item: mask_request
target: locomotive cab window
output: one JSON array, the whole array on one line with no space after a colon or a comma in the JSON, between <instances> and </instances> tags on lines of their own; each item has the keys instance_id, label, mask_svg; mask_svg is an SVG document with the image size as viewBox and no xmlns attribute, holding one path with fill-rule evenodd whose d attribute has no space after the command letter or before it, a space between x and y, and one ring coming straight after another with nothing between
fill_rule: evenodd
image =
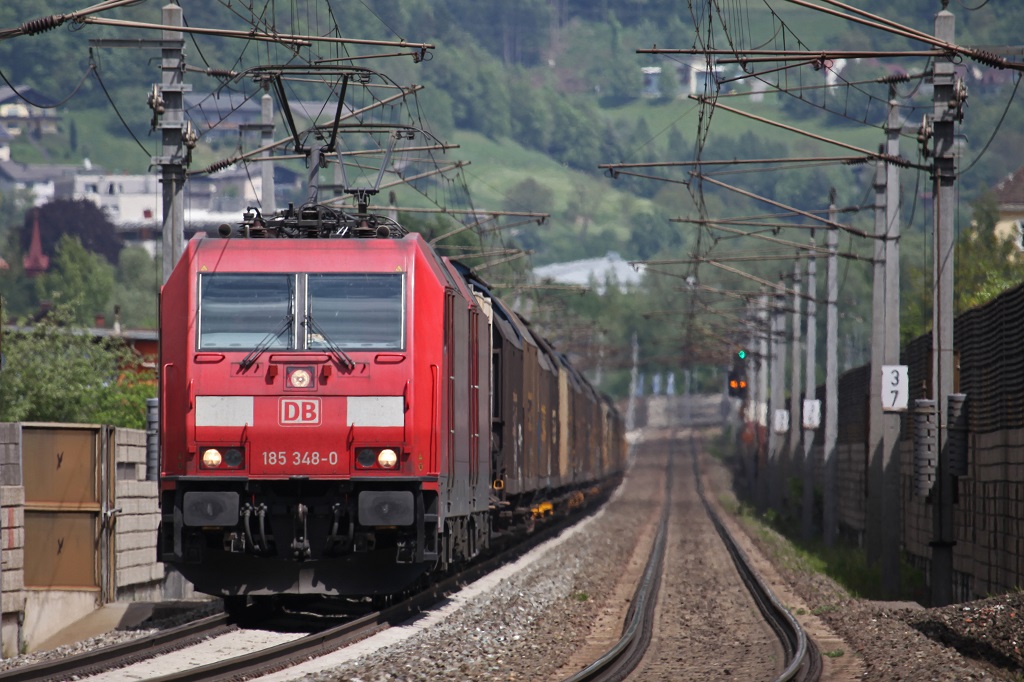
<instances>
[{"instance_id":1,"label":"locomotive cab window","mask_svg":"<svg viewBox=\"0 0 1024 682\"><path fill-rule=\"evenodd\" d=\"M311 349L329 348L334 344L345 350L379 349L384 350L400 350L404 348L405 317L404 312L404 278L403 274L358 273L354 274L309 274L307 282L307 308L310 321L306 328L306 346Z\"/></svg>"},{"instance_id":2,"label":"locomotive cab window","mask_svg":"<svg viewBox=\"0 0 1024 682\"><path fill-rule=\"evenodd\" d=\"M199 328L199 349L253 349L260 346L272 349L286 349L292 347L292 302L294 298L294 276L280 274L203 274L200 279Z\"/></svg>"}]
</instances>

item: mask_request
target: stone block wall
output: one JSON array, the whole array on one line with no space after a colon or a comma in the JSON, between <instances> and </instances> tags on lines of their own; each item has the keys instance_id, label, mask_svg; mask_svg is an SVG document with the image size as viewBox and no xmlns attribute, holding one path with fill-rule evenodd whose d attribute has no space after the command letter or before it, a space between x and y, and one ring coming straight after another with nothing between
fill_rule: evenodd
<instances>
[{"instance_id":1,"label":"stone block wall","mask_svg":"<svg viewBox=\"0 0 1024 682\"><path fill-rule=\"evenodd\" d=\"M160 519L157 481L146 481L146 431L131 429L115 429L113 436L114 450L115 500L112 506L119 510L114 519L115 574L114 579L116 601L157 600L161 598L165 567L157 561L156 547L157 529Z\"/></svg>"},{"instance_id":2,"label":"stone block wall","mask_svg":"<svg viewBox=\"0 0 1024 682\"><path fill-rule=\"evenodd\" d=\"M22 485L21 460L21 429L19 424L0 423L0 653L4 658L19 654L22 645L20 623L23 617L26 600L24 585L24 554L25 536L24 513L24 489Z\"/></svg>"},{"instance_id":3,"label":"stone block wall","mask_svg":"<svg viewBox=\"0 0 1024 682\"><path fill-rule=\"evenodd\" d=\"M24 549L25 537L24 514L24 487L2 485L0 489L0 595L0 655L6 658L18 654L22 648L20 624L25 610L26 594L24 587Z\"/></svg>"}]
</instances>

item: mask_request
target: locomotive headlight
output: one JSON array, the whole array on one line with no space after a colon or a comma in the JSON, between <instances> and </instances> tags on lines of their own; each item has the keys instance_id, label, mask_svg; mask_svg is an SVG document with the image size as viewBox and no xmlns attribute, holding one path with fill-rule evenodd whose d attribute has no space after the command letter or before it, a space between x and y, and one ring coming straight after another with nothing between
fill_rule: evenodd
<instances>
[{"instance_id":1,"label":"locomotive headlight","mask_svg":"<svg viewBox=\"0 0 1024 682\"><path fill-rule=\"evenodd\" d=\"M223 454L223 465L229 468L238 468L242 466L244 459L243 451L239 448L228 448Z\"/></svg>"},{"instance_id":2,"label":"locomotive headlight","mask_svg":"<svg viewBox=\"0 0 1024 682\"><path fill-rule=\"evenodd\" d=\"M360 469L382 469L391 470L396 468L399 462L399 450L396 448L385 448L363 447L357 449L355 454L356 466Z\"/></svg>"},{"instance_id":3,"label":"locomotive headlight","mask_svg":"<svg viewBox=\"0 0 1024 682\"><path fill-rule=\"evenodd\" d=\"M202 462L204 467L209 468L216 468L220 466L223 461L223 457L220 451L215 448L207 448L202 455Z\"/></svg>"},{"instance_id":4,"label":"locomotive headlight","mask_svg":"<svg viewBox=\"0 0 1024 682\"><path fill-rule=\"evenodd\" d=\"M356 459L357 465L361 468L370 468L374 466L377 458L377 452L371 448L359 448L356 453Z\"/></svg>"},{"instance_id":5,"label":"locomotive headlight","mask_svg":"<svg viewBox=\"0 0 1024 682\"><path fill-rule=\"evenodd\" d=\"M393 469L397 464L398 460L398 456L394 449L387 448L382 450L381 450L377 457L377 462L383 469Z\"/></svg>"},{"instance_id":6,"label":"locomotive headlight","mask_svg":"<svg viewBox=\"0 0 1024 682\"><path fill-rule=\"evenodd\" d=\"M216 469L220 468L237 469L242 467L244 463L244 450L239 447L229 447L225 448L209 447L202 450L201 465L203 469Z\"/></svg>"}]
</instances>

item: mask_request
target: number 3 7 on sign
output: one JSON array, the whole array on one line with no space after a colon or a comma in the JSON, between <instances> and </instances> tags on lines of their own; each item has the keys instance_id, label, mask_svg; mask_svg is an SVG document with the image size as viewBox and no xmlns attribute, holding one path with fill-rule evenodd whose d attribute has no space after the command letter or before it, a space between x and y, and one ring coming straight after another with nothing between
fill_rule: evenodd
<instances>
[{"instance_id":1,"label":"number 3 7 on sign","mask_svg":"<svg viewBox=\"0 0 1024 682\"><path fill-rule=\"evenodd\" d=\"M882 385L881 398L883 411L907 411L909 389L908 374L908 367L904 365L883 365L881 369L882 373Z\"/></svg>"}]
</instances>

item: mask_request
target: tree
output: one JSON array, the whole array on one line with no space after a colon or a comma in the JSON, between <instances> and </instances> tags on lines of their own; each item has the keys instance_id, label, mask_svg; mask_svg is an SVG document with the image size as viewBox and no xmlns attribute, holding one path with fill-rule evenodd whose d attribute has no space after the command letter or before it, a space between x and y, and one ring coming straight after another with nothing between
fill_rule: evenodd
<instances>
[{"instance_id":1,"label":"tree","mask_svg":"<svg viewBox=\"0 0 1024 682\"><path fill-rule=\"evenodd\" d=\"M683 241L680 226L670 223L668 219L663 216L657 216L646 211L634 217L631 222L631 235L630 250L623 255L630 258L635 256L641 260L651 259L660 252L671 253L678 253Z\"/></svg>"},{"instance_id":2,"label":"tree","mask_svg":"<svg viewBox=\"0 0 1024 682\"><path fill-rule=\"evenodd\" d=\"M66 423L95 423L134 428L145 428L147 398L155 397L155 372L143 367L140 357L119 338L96 339L81 328L70 326L73 311L66 307L58 307L27 332L6 333L4 340L5 366L0 372L0 422L39 421Z\"/></svg>"},{"instance_id":3,"label":"tree","mask_svg":"<svg viewBox=\"0 0 1024 682\"><path fill-rule=\"evenodd\" d=\"M0 252L8 267L0 267L0 296L3 300L5 312L9 319L14 319L36 309L38 305L34 289L28 281L24 271L22 254L17 242L16 232L10 232L5 240L0 241L6 247ZM1 324L7 320L0 320Z\"/></svg>"},{"instance_id":4,"label":"tree","mask_svg":"<svg viewBox=\"0 0 1024 682\"><path fill-rule=\"evenodd\" d=\"M114 268L100 256L85 249L77 237L64 235L59 242L49 271L40 276L35 282L38 299L67 304L74 320L81 323L89 323L97 314L105 312L114 286Z\"/></svg>"},{"instance_id":5,"label":"tree","mask_svg":"<svg viewBox=\"0 0 1024 682\"><path fill-rule=\"evenodd\" d=\"M21 239L22 252L27 252L31 243L35 211L38 211L39 228L42 245L45 252L52 254L51 250L65 234L75 235L86 249L103 256L111 264L117 263L123 241L113 225L102 210L91 201L85 200L57 199L26 213Z\"/></svg>"},{"instance_id":6,"label":"tree","mask_svg":"<svg viewBox=\"0 0 1024 682\"><path fill-rule=\"evenodd\" d=\"M567 215L580 227L580 237L585 238L589 228L601 206L604 189L601 185L573 178L572 183L572 194L569 199L566 210Z\"/></svg>"},{"instance_id":7,"label":"tree","mask_svg":"<svg viewBox=\"0 0 1024 682\"><path fill-rule=\"evenodd\" d=\"M1020 272L1021 255L1013 240L1000 237L994 230L999 215L997 199L990 191L980 197L972 206L973 219L970 227L962 232L957 239L954 254L955 270L954 309L957 314L986 303L1008 289L1024 281L1024 276ZM932 328L932 276L930 262L913 261L906 267L907 275L901 281L902 310L901 327L901 342L905 343ZM907 249L913 254L916 249Z\"/></svg>"},{"instance_id":8,"label":"tree","mask_svg":"<svg viewBox=\"0 0 1024 682\"><path fill-rule=\"evenodd\" d=\"M517 77L510 79L508 84L510 101L515 103L515 115L511 117L511 136L519 143L528 148L543 150L547 149L550 139L554 135L551 110L545 97L538 95L538 87L530 81L526 75L521 74Z\"/></svg>"},{"instance_id":9,"label":"tree","mask_svg":"<svg viewBox=\"0 0 1024 682\"><path fill-rule=\"evenodd\" d=\"M161 272L159 263L142 247L126 247L121 253L116 274L116 282L107 313L113 313L115 305L120 311L120 321L124 327L136 329L153 329L157 327L157 302Z\"/></svg>"},{"instance_id":10,"label":"tree","mask_svg":"<svg viewBox=\"0 0 1024 682\"><path fill-rule=\"evenodd\" d=\"M554 193L550 188L543 185L533 178L527 178L509 188L506 194L503 209L510 211L527 211L545 213L552 213L555 205Z\"/></svg>"},{"instance_id":11,"label":"tree","mask_svg":"<svg viewBox=\"0 0 1024 682\"><path fill-rule=\"evenodd\" d=\"M1020 254L1013 239L1005 239L996 234L995 227L999 216L997 199L990 191L978 199L973 206L974 216L971 227L959 236L955 258L956 269L954 277L956 283L954 309L958 313L983 304L1024 280L1019 270Z\"/></svg>"},{"instance_id":12,"label":"tree","mask_svg":"<svg viewBox=\"0 0 1024 682\"><path fill-rule=\"evenodd\" d=\"M492 60L482 60L477 75L480 80L478 85L480 96L471 101L470 112L477 130L492 139L497 139L508 135L511 130L511 120L512 104L503 69Z\"/></svg>"}]
</instances>

